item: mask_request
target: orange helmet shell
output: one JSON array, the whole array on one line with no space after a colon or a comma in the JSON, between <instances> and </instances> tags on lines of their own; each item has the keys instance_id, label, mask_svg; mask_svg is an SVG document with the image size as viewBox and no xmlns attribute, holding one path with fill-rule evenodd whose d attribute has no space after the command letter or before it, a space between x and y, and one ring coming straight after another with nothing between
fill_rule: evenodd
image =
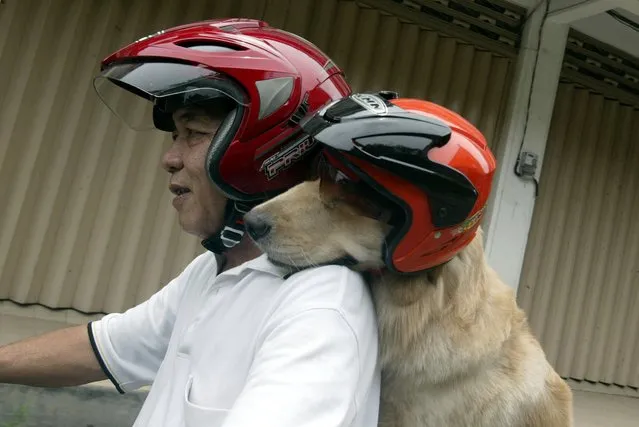
<instances>
[{"instance_id":1,"label":"orange helmet shell","mask_svg":"<svg viewBox=\"0 0 639 427\"><path fill-rule=\"evenodd\" d=\"M406 110L433 117L446 123L452 130L450 140L444 146L432 148L428 153L429 158L438 163L446 165L462 173L472 182L478 193L477 200L467 219L458 225L443 229L433 228L427 196L412 183L396 180L383 180L392 192L399 195L410 204L413 215L413 219L410 227L396 246L391 257L396 269L408 272L437 266L451 259L472 240L481 221L492 186L492 180L497 165L484 137L478 129L460 115L439 105L427 101L410 99L395 99L392 103Z\"/></svg>"}]
</instances>

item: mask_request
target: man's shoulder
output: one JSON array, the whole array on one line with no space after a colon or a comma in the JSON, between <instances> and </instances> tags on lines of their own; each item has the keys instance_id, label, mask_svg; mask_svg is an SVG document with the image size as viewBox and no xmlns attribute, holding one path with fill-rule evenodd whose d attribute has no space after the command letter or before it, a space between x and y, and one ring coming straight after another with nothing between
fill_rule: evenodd
<instances>
[{"instance_id":1,"label":"man's shoulder","mask_svg":"<svg viewBox=\"0 0 639 427\"><path fill-rule=\"evenodd\" d=\"M363 276L347 267L336 265L328 265L301 270L287 276L280 285L277 299L281 310L287 312L300 312L309 310L320 309L334 310L339 312L348 319L365 317L370 318L373 314L373 308L370 290Z\"/></svg>"},{"instance_id":2,"label":"man's shoulder","mask_svg":"<svg viewBox=\"0 0 639 427\"><path fill-rule=\"evenodd\" d=\"M204 275L207 277L214 277L218 272L218 261L214 253L209 251L205 251L189 262L179 275L186 278L198 277Z\"/></svg>"},{"instance_id":3,"label":"man's shoulder","mask_svg":"<svg viewBox=\"0 0 639 427\"><path fill-rule=\"evenodd\" d=\"M288 274L286 280L288 286L301 287L307 287L315 285L321 285L322 287L345 288L350 285L363 289L366 285L363 275L345 266L334 264L307 268Z\"/></svg>"}]
</instances>

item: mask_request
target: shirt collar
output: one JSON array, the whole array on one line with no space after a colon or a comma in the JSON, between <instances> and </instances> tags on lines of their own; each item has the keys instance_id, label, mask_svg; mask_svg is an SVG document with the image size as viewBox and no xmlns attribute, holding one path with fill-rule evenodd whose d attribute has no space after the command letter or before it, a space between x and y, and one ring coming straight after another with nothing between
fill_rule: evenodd
<instances>
[{"instance_id":1,"label":"shirt collar","mask_svg":"<svg viewBox=\"0 0 639 427\"><path fill-rule=\"evenodd\" d=\"M220 276L237 276L241 274L246 270L257 271L273 275L277 277L283 278L290 273L290 269L278 266L269 261L267 255L265 254L260 256L230 269L221 273Z\"/></svg>"}]
</instances>

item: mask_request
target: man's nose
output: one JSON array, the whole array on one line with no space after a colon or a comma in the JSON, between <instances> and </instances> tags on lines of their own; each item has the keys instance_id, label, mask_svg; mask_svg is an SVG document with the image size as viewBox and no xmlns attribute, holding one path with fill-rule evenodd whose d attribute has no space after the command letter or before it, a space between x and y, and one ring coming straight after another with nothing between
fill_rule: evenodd
<instances>
[{"instance_id":1,"label":"man's nose","mask_svg":"<svg viewBox=\"0 0 639 427\"><path fill-rule=\"evenodd\" d=\"M172 173L179 171L183 168L183 163L181 154L175 145L172 145L164 154L162 157L162 166L167 172Z\"/></svg>"},{"instance_id":2,"label":"man's nose","mask_svg":"<svg viewBox=\"0 0 639 427\"><path fill-rule=\"evenodd\" d=\"M272 228L271 222L267 216L263 214L257 212L251 211L244 216L244 223L246 231L253 240L256 241L267 236L270 232Z\"/></svg>"}]
</instances>

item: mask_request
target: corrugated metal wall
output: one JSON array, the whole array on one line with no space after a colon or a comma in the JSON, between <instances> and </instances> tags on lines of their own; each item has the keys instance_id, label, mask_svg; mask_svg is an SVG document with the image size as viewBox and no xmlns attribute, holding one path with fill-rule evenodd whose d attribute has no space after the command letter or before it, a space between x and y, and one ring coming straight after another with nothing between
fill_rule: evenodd
<instances>
[{"instance_id":1,"label":"corrugated metal wall","mask_svg":"<svg viewBox=\"0 0 639 427\"><path fill-rule=\"evenodd\" d=\"M529 315L532 328L540 339L550 361L562 376L578 380L625 386L639 387L639 236L639 110L570 83L560 83L543 169L518 295L519 302Z\"/></svg>"},{"instance_id":2,"label":"corrugated metal wall","mask_svg":"<svg viewBox=\"0 0 639 427\"><path fill-rule=\"evenodd\" d=\"M155 0L9 0L0 5L0 299L101 312L120 311L149 297L202 250L197 240L179 231L166 188L167 178L159 167L160 155L169 143L161 136L131 133L101 105L90 83L101 58L126 43L168 26L214 17L263 17L266 21L311 39L344 68L355 89L397 89L402 95L424 97L454 108L479 126L496 149L500 119L511 78L512 59L484 51L350 1L326 0Z\"/></svg>"}]
</instances>

